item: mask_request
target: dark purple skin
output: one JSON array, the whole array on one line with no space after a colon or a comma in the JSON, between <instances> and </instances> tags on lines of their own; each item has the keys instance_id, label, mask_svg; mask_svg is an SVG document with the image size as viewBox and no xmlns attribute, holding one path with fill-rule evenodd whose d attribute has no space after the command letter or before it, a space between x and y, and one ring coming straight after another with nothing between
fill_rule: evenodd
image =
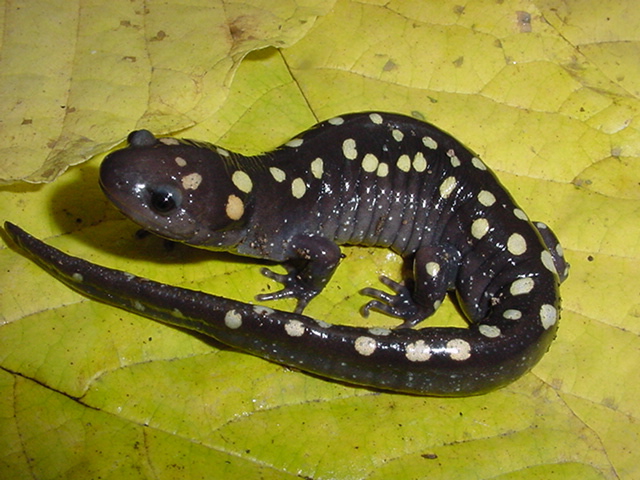
<instances>
[{"instance_id":1,"label":"dark purple skin","mask_svg":"<svg viewBox=\"0 0 640 480\"><path fill-rule=\"evenodd\" d=\"M144 130L131 133L128 146L107 156L100 169L101 187L117 208L145 229L166 238L200 247L285 263L288 274L280 275L265 269L265 275L283 284L283 290L257 297L263 301L293 296L298 302L294 314L153 282L72 257L44 244L9 223L5 227L12 238L40 264L71 287L91 297L165 323L200 332L246 352L325 377L374 388L423 395L458 396L480 394L508 384L532 368L545 353L556 334L560 309L559 285L569 272L557 239L544 223L531 223L487 167L458 141L428 123L396 114L369 112L342 116L317 125L273 152L248 158L205 143L157 137ZM340 244L388 247L414 265L408 288L385 277L381 279L394 293L368 288L362 293L375 298L363 307L363 315L374 309L403 320L397 328L371 329L328 324L303 315L304 307L326 286L341 259ZM460 308L469 321L469 328L415 326L434 313L449 291L455 291Z\"/></svg>"}]
</instances>

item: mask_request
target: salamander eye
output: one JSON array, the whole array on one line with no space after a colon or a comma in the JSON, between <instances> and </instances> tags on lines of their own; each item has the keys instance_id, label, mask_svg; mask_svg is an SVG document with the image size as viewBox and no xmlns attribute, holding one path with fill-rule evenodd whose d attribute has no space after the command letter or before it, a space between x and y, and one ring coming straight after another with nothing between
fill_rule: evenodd
<instances>
[{"instance_id":1,"label":"salamander eye","mask_svg":"<svg viewBox=\"0 0 640 480\"><path fill-rule=\"evenodd\" d=\"M171 186L161 186L154 189L150 189L150 206L153 211L161 215L166 215L174 210L181 204L182 198L181 192L177 189Z\"/></svg>"}]
</instances>

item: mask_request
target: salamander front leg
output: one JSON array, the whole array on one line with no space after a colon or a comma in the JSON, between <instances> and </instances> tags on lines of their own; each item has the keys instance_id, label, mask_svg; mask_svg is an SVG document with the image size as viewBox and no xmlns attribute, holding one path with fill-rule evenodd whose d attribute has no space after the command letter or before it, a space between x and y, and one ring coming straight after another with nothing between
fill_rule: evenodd
<instances>
[{"instance_id":1,"label":"salamander front leg","mask_svg":"<svg viewBox=\"0 0 640 480\"><path fill-rule=\"evenodd\" d=\"M267 301L285 298L293 298L297 299L296 313L301 313L310 301L323 290L335 271L343 254L337 245L324 237L310 236L296 236L292 241L289 247L291 258L284 266L287 270L287 274L278 274L267 268L262 269L262 274L271 279L283 284L284 288L273 293L256 295L256 300L261 301Z\"/></svg>"},{"instance_id":2,"label":"salamander front leg","mask_svg":"<svg viewBox=\"0 0 640 480\"><path fill-rule=\"evenodd\" d=\"M453 288L461 255L458 251L448 246L439 246L437 247L426 247L417 251L415 255L413 269L415 284L413 291L406 286L383 276L380 281L396 293L392 294L373 288L365 288L360 293L375 298L360 309L365 318L372 309L404 320L398 328L410 328L415 326L435 312L442 302L448 290Z\"/></svg>"}]
</instances>

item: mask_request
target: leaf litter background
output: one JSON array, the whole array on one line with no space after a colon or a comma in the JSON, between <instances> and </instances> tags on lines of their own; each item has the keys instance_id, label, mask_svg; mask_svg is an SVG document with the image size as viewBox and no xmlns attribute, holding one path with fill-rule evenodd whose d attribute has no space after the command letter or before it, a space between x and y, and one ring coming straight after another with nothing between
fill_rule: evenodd
<instances>
[{"instance_id":1,"label":"leaf litter background","mask_svg":"<svg viewBox=\"0 0 640 480\"><path fill-rule=\"evenodd\" d=\"M102 155L136 127L204 139L247 153L271 149L317 121L348 111L383 109L421 116L455 135L485 159L532 217L549 223L562 240L573 271L563 287L563 314L559 336L544 360L528 375L505 389L480 397L457 399L424 398L375 392L317 379L87 300L61 285L6 245L0 246L0 478L519 478L638 478L640 340L640 254L640 138L638 124L640 14L632 1L378 2L374 1L221 3L208 1L168 2L115 1L111 2L4 2L0 59L0 164L2 217L72 254L159 280L250 301L255 293L276 287L258 274L256 262L177 246L169 250L157 237L135 238L136 227L109 206L97 187L97 168ZM364 325L356 312L364 300L357 292L382 273L398 275L399 260L384 250L351 248L328 290L309 307L308 314L330 321ZM448 324L461 322L448 304L431 323ZM367 324L389 325L389 319L376 315ZM66 168L96 155L92 160L59 176Z\"/></svg>"}]
</instances>

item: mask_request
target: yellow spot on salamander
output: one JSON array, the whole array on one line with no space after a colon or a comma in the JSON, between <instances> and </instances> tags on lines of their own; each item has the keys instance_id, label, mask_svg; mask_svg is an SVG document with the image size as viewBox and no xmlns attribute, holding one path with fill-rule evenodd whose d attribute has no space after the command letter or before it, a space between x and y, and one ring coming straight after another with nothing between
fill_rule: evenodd
<instances>
[{"instance_id":1,"label":"yellow spot on salamander","mask_svg":"<svg viewBox=\"0 0 640 480\"><path fill-rule=\"evenodd\" d=\"M371 120L374 124L382 124L383 120L382 116L380 114L376 113L373 113L369 115L369 116Z\"/></svg>"},{"instance_id":2,"label":"yellow spot on salamander","mask_svg":"<svg viewBox=\"0 0 640 480\"><path fill-rule=\"evenodd\" d=\"M503 312L503 318L507 319L508 320L520 320L522 317L522 313L520 310L512 309L508 309Z\"/></svg>"},{"instance_id":3,"label":"yellow spot on salamander","mask_svg":"<svg viewBox=\"0 0 640 480\"><path fill-rule=\"evenodd\" d=\"M243 216L244 212L244 204L242 200L238 196L231 194L228 198L225 207L225 211L228 217L232 220L239 220Z\"/></svg>"},{"instance_id":4,"label":"yellow spot on salamander","mask_svg":"<svg viewBox=\"0 0 640 480\"><path fill-rule=\"evenodd\" d=\"M258 314L259 315L270 315L274 313L275 311L271 308L259 305L255 305L253 308L254 312Z\"/></svg>"},{"instance_id":5,"label":"yellow spot on salamander","mask_svg":"<svg viewBox=\"0 0 640 480\"><path fill-rule=\"evenodd\" d=\"M493 205L496 201L496 199L494 195L490 192L486 190L482 190L478 195L478 201L484 206L488 207Z\"/></svg>"},{"instance_id":6,"label":"yellow spot on salamander","mask_svg":"<svg viewBox=\"0 0 640 480\"><path fill-rule=\"evenodd\" d=\"M286 178L286 173L282 170L279 168L275 167L271 167L270 166L269 171L276 182L280 183L284 181Z\"/></svg>"},{"instance_id":7,"label":"yellow spot on salamander","mask_svg":"<svg viewBox=\"0 0 640 480\"><path fill-rule=\"evenodd\" d=\"M367 153L364 157L362 161L362 167L365 172L372 172L376 170L378 166L379 162L378 158L373 154L369 153Z\"/></svg>"},{"instance_id":8,"label":"yellow spot on salamander","mask_svg":"<svg viewBox=\"0 0 640 480\"><path fill-rule=\"evenodd\" d=\"M427 161L422 152L418 151L415 156L413 160L413 167L416 171L420 173L425 171L427 167Z\"/></svg>"},{"instance_id":9,"label":"yellow spot on salamander","mask_svg":"<svg viewBox=\"0 0 640 480\"><path fill-rule=\"evenodd\" d=\"M315 178L320 179L321 179L324 173L324 164L322 158L319 157L312 161L310 166L312 174Z\"/></svg>"},{"instance_id":10,"label":"yellow spot on salamander","mask_svg":"<svg viewBox=\"0 0 640 480\"><path fill-rule=\"evenodd\" d=\"M523 236L517 233L513 233L509 238L507 242L507 250L512 254L517 256L522 254L526 252L527 248L526 241Z\"/></svg>"},{"instance_id":11,"label":"yellow spot on salamander","mask_svg":"<svg viewBox=\"0 0 640 480\"><path fill-rule=\"evenodd\" d=\"M558 317L556 308L554 306L547 304L543 304L540 309L540 317L541 323L544 329L548 329L553 326L556 322Z\"/></svg>"},{"instance_id":12,"label":"yellow spot on salamander","mask_svg":"<svg viewBox=\"0 0 640 480\"><path fill-rule=\"evenodd\" d=\"M441 197L445 199L449 197L456 187L458 182L456 178L452 176L448 176L450 177L446 177L440 186L439 190Z\"/></svg>"},{"instance_id":13,"label":"yellow spot on salamander","mask_svg":"<svg viewBox=\"0 0 640 480\"><path fill-rule=\"evenodd\" d=\"M533 290L534 282L533 278L527 277L523 278L519 278L512 283L510 287L510 291L511 295L515 296L529 293Z\"/></svg>"},{"instance_id":14,"label":"yellow spot on salamander","mask_svg":"<svg viewBox=\"0 0 640 480\"><path fill-rule=\"evenodd\" d=\"M332 324L329 323L324 321L315 319L316 324L321 328L323 329L327 329L332 327Z\"/></svg>"},{"instance_id":15,"label":"yellow spot on salamander","mask_svg":"<svg viewBox=\"0 0 640 480\"><path fill-rule=\"evenodd\" d=\"M302 145L303 143L303 139L301 138L295 138L286 143L285 146L293 148L296 148Z\"/></svg>"},{"instance_id":16,"label":"yellow spot on salamander","mask_svg":"<svg viewBox=\"0 0 640 480\"><path fill-rule=\"evenodd\" d=\"M501 335L501 330L496 326L489 325L485 324L482 324L478 327L480 334L488 338L495 338Z\"/></svg>"},{"instance_id":17,"label":"yellow spot on salamander","mask_svg":"<svg viewBox=\"0 0 640 480\"><path fill-rule=\"evenodd\" d=\"M432 277L436 277L440 271L440 265L436 262L428 262L425 267L427 274Z\"/></svg>"},{"instance_id":18,"label":"yellow spot on salamander","mask_svg":"<svg viewBox=\"0 0 640 480\"><path fill-rule=\"evenodd\" d=\"M286 332L289 336L294 337L298 337L302 336L305 332L305 326L301 321L297 320L289 320L284 326Z\"/></svg>"},{"instance_id":19,"label":"yellow spot on salamander","mask_svg":"<svg viewBox=\"0 0 640 480\"><path fill-rule=\"evenodd\" d=\"M187 164L187 160L179 156L176 156L174 160L177 165L181 167L185 167Z\"/></svg>"},{"instance_id":20,"label":"yellow spot on salamander","mask_svg":"<svg viewBox=\"0 0 640 480\"><path fill-rule=\"evenodd\" d=\"M357 156L357 150L356 143L354 139L346 139L343 143L342 148L343 154L346 158L350 160L354 160Z\"/></svg>"},{"instance_id":21,"label":"yellow spot on salamander","mask_svg":"<svg viewBox=\"0 0 640 480\"><path fill-rule=\"evenodd\" d=\"M471 356L471 348L470 344L466 341L462 339L454 339L447 342L446 347L449 354L452 359L458 361L463 361L467 359Z\"/></svg>"},{"instance_id":22,"label":"yellow spot on salamander","mask_svg":"<svg viewBox=\"0 0 640 480\"><path fill-rule=\"evenodd\" d=\"M398 158L397 165L398 169L404 172L408 172L410 170L411 166L411 160L409 156L405 154L403 154Z\"/></svg>"},{"instance_id":23,"label":"yellow spot on salamander","mask_svg":"<svg viewBox=\"0 0 640 480\"><path fill-rule=\"evenodd\" d=\"M422 138L422 141L425 146L430 149L435 150L439 147L437 143L432 137L426 136Z\"/></svg>"},{"instance_id":24,"label":"yellow spot on salamander","mask_svg":"<svg viewBox=\"0 0 640 480\"><path fill-rule=\"evenodd\" d=\"M146 309L145 305L143 304L138 300L133 300L132 302L132 306L138 311L145 311Z\"/></svg>"},{"instance_id":25,"label":"yellow spot on salamander","mask_svg":"<svg viewBox=\"0 0 640 480\"><path fill-rule=\"evenodd\" d=\"M380 336L387 336L391 334L392 332L390 329L381 327L372 327L367 330L373 335Z\"/></svg>"},{"instance_id":26,"label":"yellow spot on salamander","mask_svg":"<svg viewBox=\"0 0 640 480\"><path fill-rule=\"evenodd\" d=\"M406 349L405 355L408 360L414 362L423 362L429 360L432 354L431 349L423 340L419 340L415 342L407 344Z\"/></svg>"},{"instance_id":27,"label":"yellow spot on salamander","mask_svg":"<svg viewBox=\"0 0 640 480\"><path fill-rule=\"evenodd\" d=\"M558 273L554 262L551 253L547 250L543 250L541 254L541 260L545 268L551 272L557 275Z\"/></svg>"},{"instance_id":28,"label":"yellow spot on salamander","mask_svg":"<svg viewBox=\"0 0 640 480\"><path fill-rule=\"evenodd\" d=\"M198 173L195 172L184 176L181 181L182 187L186 190L196 190L200 185L202 181L202 176Z\"/></svg>"},{"instance_id":29,"label":"yellow spot on salamander","mask_svg":"<svg viewBox=\"0 0 640 480\"><path fill-rule=\"evenodd\" d=\"M446 153L448 157L449 155L451 165L455 168L460 166L461 162L460 160L453 149L449 149Z\"/></svg>"},{"instance_id":30,"label":"yellow spot on salamander","mask_svg":"<svg viewBox=\"0 0 640 480\"><path fill-rule=\"evenodd\" d=\"M292 181L291 186L291 191L293 196L298 199L302 198L306 194L307 186L302 178L297 178Z\"/></svg>"},{"instance_id":31,"label":"yellow spot on salamander","mask_svg":"<svg viewBox=\"0 0 640 480\"><path fill-rule=\"evenodd\" d=\"M364 356L369 356L374 353L377 347L377 342L372 338L364 336L356 338L354 346L356 351L360 354Z\"/></svg>"},{"instance_id":32,"label":"yellow spot on salamander","mask_svg":"<svg viewBox=\"0 0 640 480\"><path fill-rule=\"evenodd\" d=\"M231 329L239 329L242 325L242 316L235 310L231 310L226 313L224 318L224 322L227 327Z\"/></svg>"},{"instance_id":33,"label":"yellow spot on salamander","mask_svg":"<svg viewBox=\"0 0 640 480\"><path fill-rule=\"evenodd\" d=\"M220 155L226 157L230 157L230 152L220 147L216 147L216 152Z\"/></svg>"},{"instance_id":34,"label":"yellow spot on salamander","mask_svg":"<svg viewBox=\"0 0 640 480\"><path fill-rule=\"evenodd\" d=\"M484 237L488 233L489 229L489 225L488 221L484 218L479 218L474 220L472 224L471 231L472 236L478 240Z\"/></svg>"},{"instance_id":35,"label":"yellow spot on salamander","mask_svg":"<svg viewBox=\"0 0 640 480\"><path fill-rule=\"evenodd\" d=\"M482 170L486 170L487 168L483 162L477 157L473 157L472 159L472 163L477 169Z\"/></svg>"},{"instance_id":36,"label":"yellow spot on salamander","mask_svg":"<svg viewBox=\"0 0 640 480\"><path fill-rule=\"evenodd\" d=\"M516 217L517 218L521 220L527 221L528 219L528 217L525 212L518 208L515 208L513 212Z\"/></svg>"},{"instance_id":37,"label":"yellow spot on salamander","mask_svg":"<svg viewBox=\"0 0 640 480\"><path fill-rule=\"evenodd\" d=\"M232 181L235 186L241 191L245 193L249 193L251 191L253 186L252 181L248 174L240 170L236 170L232 175Z\"/></svg>"},{"instance_id":38,"label":"yellow spot on salamander","mask_svg":"<svg viewBox=\"0 0 640 480\"><path fill-rule=\"evenodd\" d=\"M179 145L180 143L177 139L169 137L165 137L157 139L159 142L165 145L172 146Z\"/></svg>"},{"instance_id":39,"label":"yellow spot on salamander","mask_svg":"<svg viewBox=\"0 0 640 480\"><path fill-rule=\"evenodd\" d=\"M377 176L383 178L387 176L389 172L389 167L387 163L383 162L381 162L378 167L376 173Z\"/></svg>"}]
</instances>

